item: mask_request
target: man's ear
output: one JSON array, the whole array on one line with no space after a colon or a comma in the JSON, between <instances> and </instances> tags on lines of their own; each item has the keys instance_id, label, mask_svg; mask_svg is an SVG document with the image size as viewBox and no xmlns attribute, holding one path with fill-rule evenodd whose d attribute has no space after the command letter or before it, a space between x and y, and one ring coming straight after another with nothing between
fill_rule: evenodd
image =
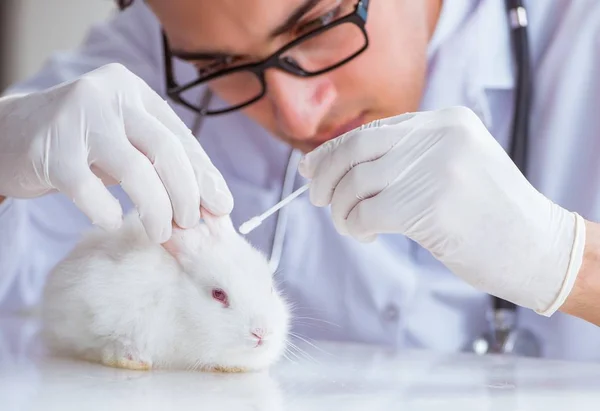
<instances>
[{"instance_id":1,"label":"man's ear","mask_svg":"<svg viewBox=\"0 0 600 411\"><path fill-rule=\"evenodd\" d=\"M208 231L213 238L221 238L233 234L237 234L229 215L220 216L216 216L212 214L208 211L201 207L201 216L208 229Z\"/></svg>"},{"instance_id":2,"label":"man's ear","mask_svg":"<svg viewBox=\"0 0 600 411\"><path fill-rule=\"evenodd\" d=\"M200 221L194 228L184 229L173 223L172 235L168 241L162 244L163 248L179 261L181 262L181 257L194 254L203 247L210 234L207 226Z\"/></svg>"}]
</instances>

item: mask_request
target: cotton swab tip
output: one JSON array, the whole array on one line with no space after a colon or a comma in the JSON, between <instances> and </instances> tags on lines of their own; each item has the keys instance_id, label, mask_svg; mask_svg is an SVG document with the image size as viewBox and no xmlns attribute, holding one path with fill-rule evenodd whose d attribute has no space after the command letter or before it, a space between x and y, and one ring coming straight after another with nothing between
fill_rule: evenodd
<instances>
[{"instance_id":1,"label":"cotton swab tip","mask_svg":"<svg viewBox=\"0 0 600 411\"><path fill-rule=\"evenodd\" d=\"M258 216L254 217L242 224L240 226L238 230L241 234L246 234L258 227L266 218L273 214L278 210L288 204L294 199L304 192L309 189L309 184L306 184L294 192L266 211L262 214Z\"/></svg>"},{"instance_id":2,"label":"cotton swab tip","mask_svg":"<svg viewBox=\"0 0 600 411\"><path fill-rule=\"evenodd\" d=\"M263 220L259 217L255 217L251 219L240 225L239 230L240 233L245 235L257 228L257 227L261 225L262 221Z\"/></svg>"}]
</instances>

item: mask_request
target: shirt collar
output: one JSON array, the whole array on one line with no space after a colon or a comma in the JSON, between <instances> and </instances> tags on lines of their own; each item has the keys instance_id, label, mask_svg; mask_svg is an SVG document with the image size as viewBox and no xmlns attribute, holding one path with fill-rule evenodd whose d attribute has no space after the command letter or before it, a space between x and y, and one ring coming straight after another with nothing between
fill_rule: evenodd
<instances>
[{"instance_id":1,"label":"shirt collar","mask_svg":"<svg viewBox=\"0 0 600 411\"><path fill-rule=\"evenodd\" d=\"M479 26L480 40L478 49L480 53L480 66L479 80L481 85L487 89L513 89L515 82L515 77L514 56L512 48L511 39L510 24L508 20L508 14L505 7L504 1L498 0L483 0L478 13Z\"/></svg>"},{"instance_id":2,"label":"shirt collar","mask_svg":"<svg viewBox=\"0 0 600 411\"><path fill-rule=\"evenodd\" d=\"M442 5L437 23L432 37L429 43L428 50L428 57L431 58L443 43L453 36L461 26L469 17L476 5L481 0L442 0Z\"/></svg>"}]
</instances>

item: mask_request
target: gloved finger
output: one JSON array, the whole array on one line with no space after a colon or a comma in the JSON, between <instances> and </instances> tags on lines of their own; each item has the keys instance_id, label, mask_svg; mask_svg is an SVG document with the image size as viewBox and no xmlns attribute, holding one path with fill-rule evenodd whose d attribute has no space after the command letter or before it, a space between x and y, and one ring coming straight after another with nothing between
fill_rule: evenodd
<instances>
[{"instance_id":1,"label":"gloved finger","mask_svg":"<svg viewBox=\"0 0 600 411\"><path fill-rule=\"evenodd\" d=\"M110 186L119 184L119 182L114 179L114 178L92 164L90 167L91 171L100 179L105 186Z\"/></svg>"},{"instance_id":2,"label":"gloved finger","mask_svg":"<svg viewBox=\"0 0 600 411\"><path fill-rule=\"evenodd\" d=\"M227 187L221 174L215 167L211 165L207 168L207 156L202 149L198 150L194 147L186 151L189 158L197 181L200 195L200 206L204 208L212 214L219 217L230 214L233 208L233 196Z\"/></svg>"},{"instance_id":3,"label":"gloved finger","mask_svg":"<svg viewBox=\"0 0 600 411\"><path fill-rule=\"evenodd\" d=\"M150 160L159 176L170 198L175 222L182 228L190 228L196 225L200 219L200 196L195 174L189 159L179 139L159 121L150 115L139 110L127 110L125 114L125 131L130 142Z\"/></svg>"},{"instance_id":4,"label":"gloved finger","mask_svg":"<svg viewBox=\"0 0 600 411\"><path fill-rule=\"evenodd\" d=\"M373 197L362 201L353 208L346 220L346 227L350 236L362 242L368 242L374 240L377 234L384 232L379 230L379 223L378 218L385 221L385 216L382 216L381 213L390 210L381 210L380 207L381 202L375 197Z\"/></svg>"},{"instance_id":5,"label":"gloved finger","mask_svg":"<svg viewBox=\"0 0 600 411\"><path fill-rule=\"evenodd\" d=\"M433 143L426 139L412 139L410 144L398 145L376 160L360 164L348 172L337 185L332 198L332 213L336 227L340 227L343 232L356 238L362 238L377 233L394 231L387 222L388 213L396 213L397 219L403 203L408 199L400 198L398 193L404 193L403 186L409 186L426 187L426 177L422 184L418 182L425 177L426 173L411 173L412 169L418 165L422 157L414 154L430 150ZM357 214L353 212L365 202L378 205L378 209L373 209L373 214L368 216L363 213ZM409 136L413 128L400 127L397 131L404 137ZM393 186L393 191L386 190ZM353 214L355 219L350 221ZM397 194L392 197L392 192Z\"/></svg>"},{"instance_id":6,"label":"gloved finger","mask_svg":"<svg viewBox=\"0 0 600 411\"><path fill-rule=\"evenodd\" d=\"M395 125L411 119L417 115L417 113L403 113L405 114L375 120L365 124L340 136L321 145L311 152L305 155L299 164L299 172L304 178L311 179L314 177L317 167L322 163L324 158L328 156L347 140L356 134L371 129L376 129L385 126Z\"/></svg>"},{"instance_id":7,"label":"gloved finger","mask_svg":"<svg viewBox=\"0 0 600 411\"><path fill-rule=\"evenodd\" d=\"M171 235L173 214L171 204L166 190L151 162L124 137L124 130L122 130L123 137L113 139L110 144L99 144L91 147L91 153L95 158L95 165L117 180L135 205L148 235L153 242L164 243ZM100 137L89 141L104 142Z\"/></svg>"},{"instance_id":8,"label":"gloved finger","mask_svg":"<svg viewBox=\"0 0 600 411\"><path fill-rule=\"evenodd\" d=\"M305 155L300 161L298 167L298 171L300 175L307 179L312 179L314 178L318 168L331 153L352 136L355 131L351 131L326 142Z\"/></svg>"},{"instance_id":9,"label":"gloved finger","mask_svg":"<svg viewBox=\"0 0 600 411\"><path fill-rule=\"evenodd\" d=\"M220 216L231 213L233 206L233 197L223 177L208 156L190 130L165 101L148 87L143 87L143 98L145 110L153 116L178 137L188 156L194 169L199 187L201 205L213 214Z\"/></svg>"},{"instance_id":10,"label":"gloved finger","mask_svg":"<svg viewBox=\"0 0 600 411\"><path fill-rule=\"evenodd\" d=\"M111 230L119 228L122 222L122 209L118 200L111 195L109 191L98 177L92 172L87 163L87 159L83 153L81 156L71 156L55 163L50 173L52 177L52 185L60 192L72 199L75 205L90 219L92 223L107 230Z\"/></svg>"},{"instance_id":11,"label":"gloved finger","mask_svg":"<svg viewBox=\"0 0 600 411\"><path fill-rule=\"evenodd\" d=\"M373 128L346 135L334 149L322 158L314 173L310 189L310 200L316 206L324 206L330 203L336 187L343 177L354 167L360 164L378 159L394 147L398 139L393 129L387 130L379 128Z\"/></svg>"},{"instance_id":12,"label":"gloved finger","mask_svg":"<svg viewBox=\"0 0 600 411\"><path fill-rule=\"evenodd\" d=\"M377 160L360 164L351 169L340 181L335 188L331 202L332 217L335 226L338 232L343 235L348 234L346 223L347 218L350 213L360 202L377 195L391 183L396 178L395 167L390 169L390 160L385 161L385 158L392 158L385 155Z\"/></svg>"}]
</instances>

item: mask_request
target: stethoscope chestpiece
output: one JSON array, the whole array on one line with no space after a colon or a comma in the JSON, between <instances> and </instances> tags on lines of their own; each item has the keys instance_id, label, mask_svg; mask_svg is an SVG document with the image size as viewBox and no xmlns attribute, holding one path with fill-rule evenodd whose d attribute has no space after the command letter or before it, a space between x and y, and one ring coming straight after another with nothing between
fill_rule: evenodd
<instances>
[{"instance_id":1,"label":"stethoscope chestpiece","mask_svg":"<svg viewBox=\"0 0 600 411\"><path fill-rule=\"evenodd\" d=\"M494 354L511 355L529 357L541 357L541 346L539 340L530 330L517 327L516 320L516 309L497 309L492 312L490 320L490 330L485 332L471 343L467 350L479 355Z\"/></svg>"}]
</instances>

